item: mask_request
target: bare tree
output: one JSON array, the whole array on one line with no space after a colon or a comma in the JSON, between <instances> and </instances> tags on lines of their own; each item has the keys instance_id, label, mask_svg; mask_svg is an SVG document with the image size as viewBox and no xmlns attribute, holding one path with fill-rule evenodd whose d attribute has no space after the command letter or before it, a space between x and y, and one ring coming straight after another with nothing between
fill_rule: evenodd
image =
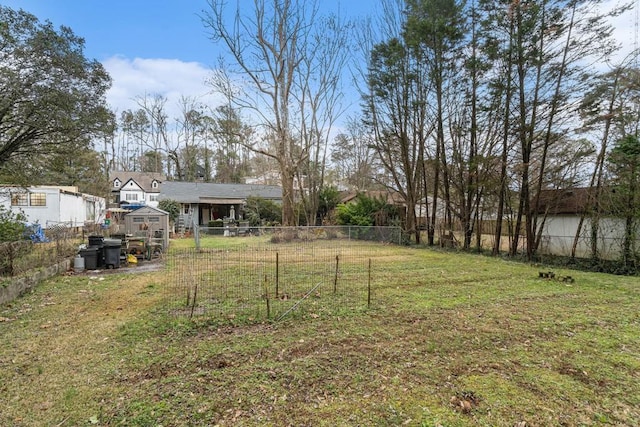
<instances>
[{"instance_id":1,"label":"bare tree","mask_svg":"<svg viewBox=\"0 0 640 427\"><path fill-rule=\"evenodd\" d=\"M302 143L303 160L297 171L300 198L305 212L307 225L316 223L321 191L324 186L328 147L331 131L336 119L345 111L340 101L342 97L341 75L346 67L349 53L348 49L350 24L343 22L335 15L320 18L311 35L311 46L300 65L301 71L298 75L299 94L296 98L296 104L300 106L300 125L299 132Z\"/></svg>"},{"instance_id":2,"label":"bare tree","mask_svg":"<svg viewBox=\"0 0 640 427\"><path fill-rule=\"evenodd\" d=\"M162 157L158 153L164 153L168 161L166 163L166 176L172 176L172 171L175 167L176 176L182 176L182 166L178 152L178 147L176 147L169 128L169 119L166 109L167 98L159 94L150 96L146 94L135 99L142 114L146 116L147 123L146 135L141 137L149 150L151 150L155 153L155 157L159 162ZM156 172L161 172L163 164L156 164Z\"/></svg>"},{"instance_id":3,"label":"bare tree","mask_svg":"<svg viewBox=\"0 0 640 427\"><path fill-rule=\"evenodd\" d=\"M331 46L335 39L328 40L318 36L325 21L319 18L317 1L308 2L300 0L254 0L253 16L245 16L239 6L232 16L227 16L226 2L222 0L208 0L209 7L202 16L205 27L209 29L212 41L221 43L227 48L234 66L233 73L243 79L234 89L233 101L237 107L251 109L265 129L265 135L273 136L274 144L260 147L255 144L252 148L257 152L274 159L278 164L283 194L282 219L283 225L295 225L297 221L295 213L294 181L303 163L310 160L310 143L315 147L315 141L325 140L326 125L332 123L336 113L336 101L340 95L331 79L339 75L344 45ZM212 79L213 87L224 92L229 90L228 79ZM319 114L328 114L329 121L321 121Z\"/></svg>"},{"instance_id":4,"label":"bare tree","mask_svg":"<svg viewBox=\"0 0 640 427\"><path fill-rule=\"evenodd\" d=\"M364 125L362 118L351 117L347 120L346 131L336 136L331 153L331 160L338 174L338 182L346 185L350 188L359 192L368 190L373 188L375 184L375 176L377 175L375 153L373 149L373 135L369 132L369 128Z\"/></svg>"}]
</instances>

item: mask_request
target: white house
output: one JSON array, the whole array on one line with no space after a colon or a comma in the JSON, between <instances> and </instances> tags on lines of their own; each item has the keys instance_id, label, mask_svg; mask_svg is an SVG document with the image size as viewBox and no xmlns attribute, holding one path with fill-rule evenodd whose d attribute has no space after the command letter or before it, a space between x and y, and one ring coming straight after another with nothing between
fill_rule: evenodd
<instances>
[{"instance_id":1,"label":"white house","mask_svg":"<svg viewBox=\"0 0 640 427\"><path fill-rule=\"evenodd\" d=\"M22 212L26 216L29 223L38 223L45 229L57 225L62 224L68 227L81 227L85 225L102 223L105 219L106 207L106 202L104 198L78 192L76 187L40 186L34 186L26 188L15 186L0 186L0 204L4 205L7 209L17 213Z\"/></svg>"},{"instance_id":2,"label":"white house","mask_svg":"<svg viewBox=\"0 0 640 427\"><path fill-rule=\"evenodd\" d=\"M542 237L539 249L539 253L563 256L570 256L581 219L589 206L589 200L593 195L594 189L584 188L572 188L568 189L543 190L538 214L540 222L544 217L544 222L540 223ZM624 219L602 212L598 221L597 246L598 256L603 259L615 259L619 257L623 246L625 225ZM587 214L583 220L576 244L576 258L590 258L592 248L592 221Z\"/></svg>"},{"instance_id":3,"label":"white house","mask_svg":"<svg viewBox=\"0 0 640 427\"><path fill-rule=\"evenodd\" d=\"M125 207L125 205L146 205L158 208L158 199L160 192L160 185L165 179L164 175L159 173L112 171L109 178L111 183L111 189L112 197L111 204Z\"/></svg>"}]
</instances>

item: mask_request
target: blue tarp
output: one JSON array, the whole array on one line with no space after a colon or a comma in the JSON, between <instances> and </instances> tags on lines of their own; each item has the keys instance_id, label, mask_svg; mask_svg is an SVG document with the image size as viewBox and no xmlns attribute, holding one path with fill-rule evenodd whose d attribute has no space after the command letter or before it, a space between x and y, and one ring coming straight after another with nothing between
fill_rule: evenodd
<instances>
[{"instance_id":1,"label":"blue tarp","mask_svg":"<svg viewBox=\"0 0 640 427\"><path fill-rule=\"evenodd\" d=\"M49 242L49 239L45 235L44 231L41 226L42 225L35 223L37 224L27 224L25 230L24 234L25 238L29 238L32 242L36 243L40 243Z\"/></svg>"}]
</instances>

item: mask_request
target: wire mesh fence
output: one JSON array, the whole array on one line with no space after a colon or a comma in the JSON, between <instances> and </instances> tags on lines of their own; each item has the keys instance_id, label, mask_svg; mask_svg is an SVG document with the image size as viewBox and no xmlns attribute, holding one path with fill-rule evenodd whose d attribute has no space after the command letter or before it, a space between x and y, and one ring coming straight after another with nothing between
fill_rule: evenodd
<instances>
[{"instance_id":1,"label":"wire mesh fence","mask_svg":"<svg viewBox=\"0 0 640 427\"><path fill-rule=\"evenodd\" d=\"M200 239L207 236L241 237L252 236L262 236L275 243L295 241L342 240L371 241L385 243L402 244L403 235L401 227L361 226L311 226L289 227L252 227L239 222L231 226L215 227L193 226L193 234L196 248L201 248Z\"/></svg>"},{"instance_id":2,"label":"wire mesh fence","mask_svg":"<svg viewBox=\"0 0 640 427\"><path fill-rule=\"evenodd\" d=\"M35 243L30 240L24 240L13 242L6 242L0 243L0 277L10 277L28 274L32 269L44 268L71 257L76 253L79 240L66 235L64 237L52 239L47 242Z\"/></svg>"},{"instance_id":3,"label":"wire mesh fence","mask_svg":"<svg viewBox=\"0 0 640 427\"><path fill-rule=\"evenodd\" d=\"M223 323L273 321L293 317L308 317L333 316L365 310L375 303L375 295L371 287L372 255L392 235L394 240L401 230L363 230L355 234L355 227L350 230L329 230L330 238L327 237L327 228L304 227L304 229L293 228L261 229L234 239L200 233L199 248L171 249L167 257L167 272L166 301L169 312L175 316L204 318ZM360 240L354 236L371 236L377 232L378 240Z\"/></svg>"}]
</instances>

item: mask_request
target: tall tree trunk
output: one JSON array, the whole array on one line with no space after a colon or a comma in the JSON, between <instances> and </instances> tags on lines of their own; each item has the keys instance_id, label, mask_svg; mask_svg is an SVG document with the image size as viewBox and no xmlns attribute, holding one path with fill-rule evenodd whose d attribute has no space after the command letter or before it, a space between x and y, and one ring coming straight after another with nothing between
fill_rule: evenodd
<instances>
[{"instance_id":1,"label":"tall tree trunk","mask_svg":"<svg viewBox=\"0 0 640 427\"><path fill-rule=\"evenodd\" d=\"M581 214L574 238L571 251L571 258L575 258L578 245L584 223L585 218L587 214L591 214L591 258L596 261L598 257L598 230L599 214L598 203L601 193L603 168L607 150L610 131L614 113L615 103L617 98L620 73L620 68L615 73L611 96L605 118L605 124L599 152L596 158L596 164L590 179L587 201L585 208Z\"/></svg>"},{"instance_id":2,"label":"tall tree trunk","mask_svg":"<svg viewBox=\"0 0 640 427\"><path fill-rule=\"evenodd\" d=\"M529 59L524 53L525 39L524 28L526 24L522 22L523 7L519 1L516 7L517 31L517 65L519 92L519 116L518 133L520 138L522 161L520 178L521 184L519 201L511 252L512 256L517 254L520 233L522 229L523 217L526 239L526 252L528 260L534 257L534 248L535 234L533 217L534 213L531 208L530 181L530 163L534 138L536 129L542 70L545 38L544 33L546 29L545 12L546 3L544 0L541 5L542 15L541 20L538 24L539 30L537 34L539 39L535 59L535 66L536 76L534 81L533 94L531 102L531 116L527 122L527 96L526 67Z\"/></svg>"},{"instance_id":3,"label":"tall tree trunk","mask_svg":"<svg viewBox=\"0 0 640 427\"><path fill-rule=\"evenodd\" d=\"M509 140L510 118L510 113L512 93L512 80L511 76L513 61L514 18L510 18L510 24L507 61L505 73L506 81L503 126L500 177L500 185L496 218L496 224L494 242L492 253L494 256L500 254L501 246L502 230L507 188L507 171Z\"/></svg>"},{"instance_id":4,"label":"tall tree trunk","mask_svg":"<svg viewBox=\"0 0 640 427\"><path fill-rule=\"evenodd\" d=\"M552 98L550 114L544 140L540 169L536 191L534 198L532 218L532 228L535 238L533 245L532 255L536 253L538 249L542 235L542 231L546 216L546 212L541 225L538 225L538 213L540 205L540 197L543 186L548 153L550 147L553 142L552 140L554 121L560 104L559 100L561 95L562 85L567 66L567 59L570 49L574 24L575 14L577 3L573 2L570 21L568 25L565 45L563 51L563 56L556 82L554 94Z\"/></svg>"}]
</instances>

